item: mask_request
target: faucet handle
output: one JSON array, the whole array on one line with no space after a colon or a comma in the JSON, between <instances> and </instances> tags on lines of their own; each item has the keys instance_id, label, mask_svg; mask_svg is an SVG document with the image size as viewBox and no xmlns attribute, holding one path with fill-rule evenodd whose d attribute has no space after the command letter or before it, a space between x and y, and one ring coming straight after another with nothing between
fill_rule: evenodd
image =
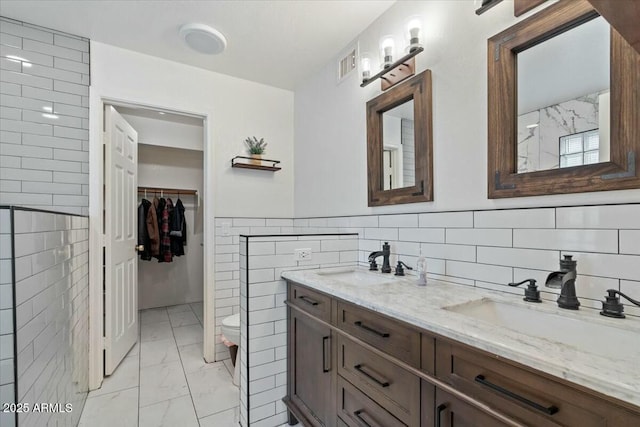
<instances>
[{"instance_id":1,"label":"faucet handle","mask_svg":"<svg viewBox=\"0 0 640 427\"><path fill-rule=\"evenodd\" d=\"M515 287L525 283L530 282L524 292L524 296L523 300L528 302L532 302L541 303L542 301L540 297L540 292L537 287L535 279L526 279L522 281L515 283L509 283L508 286Z\"/></svg>"},{"instance_id":2,"label":"faucet handle","mask_svg":"<svg viewBox=\"0 0 640 427\"><path fill-rule=\"evenodd\" d=\"M407 265L403 262L402 261L398 261L395 274L397 276L405 276L403 267L409 270L413 270L413 268Z\"/></svg>"},{"instance_id":3,"label":"faucet handle","mask_svg":"<svg viewBox=\"0 0 640 427\"><path fill-rule=\"evenodd\" d=\"M623 297L635 305L640 306L640 302L633 299L629 297L623 293L617 290L613 289L608 289L607 291L608 295L604 297L606 298L602 303L603 308L600 314L607 317L620 318L625 318L624 311L624 307L617 295L619 295Z\"/></svg>"}]
</instances>

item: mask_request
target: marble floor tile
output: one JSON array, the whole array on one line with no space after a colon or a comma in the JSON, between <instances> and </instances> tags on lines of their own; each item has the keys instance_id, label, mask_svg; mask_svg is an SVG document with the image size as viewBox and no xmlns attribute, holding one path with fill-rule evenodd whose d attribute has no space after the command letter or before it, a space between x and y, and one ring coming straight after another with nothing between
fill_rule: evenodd
<instances>
[{"instance_id":1,"label":"marble floor tile","mask_svg":"<svg viewBox=\"0 0 640 427\"><path fill-rule=\"evenodd\" d=\"M152 405L141 407L139 410L139 427L198 427L199 425L191 398L189 395L160 402ZM218 427L228 426L231 427L231 424L218 424Z\"/></svg>"},{"instance_id":2,"label":"marble floor tile","mask_svg":"<svg viewBox=\"0 0 640 427\"><path fill-rule=\"evenodd\" d=\"M140 407L142 407L189 394L189 390L181 364L179 361L172 362L151 366L140 369Z\"/></svg>"},{"instance_id":3,"label":"marble floor tile","mask_svg":"<svg viewBox=\"0 0 640 427\"><path fill-rule=\"evenodd\" d=\"M180 346L197 343L199 342L203 342L203 328L201 324L197 324L173 328L173 331L177 345Z\"/></svg>"},{"instance_id":4,"label":"marble floor tile","mask_svg":"<svg viewBox=\"0 0 640 427\"><path fill-rule=\"evenodd\" d=\"M200 343L190 344L178 347L180 353L180 357L185 373L195 372L199 370L208 369L215 367L216 363L208 363L204 360L203 351L203 344L201 341Z\"/></svg>"},{"instance_id":5,"label":"marble floor tile","mask_svg":"<svg viewBox=\"0 0 640 427\"><path fill-rule=\"evenodd\" d=\"M169 314L179 312L191 311L191 308L189 304L181 304L179 305L175 305L166 307L166 309Z\"/></svg>"},{"instance_id":6,"label":"marble floor tile","mask_svg":"<svg viewBox=\"0 0 640 427\"><path fill-rule=\"evenodd\" d=\"M179 361L180 357L178 351L175 341L172 336L170 339L145 342L141 344L140 355L140 368L143 368L151 366L170 362Z\"/></svg>"},{"instance_id":7,"label":"marble floor tile","mask_svg":"<svg viewBox=\"0 0 640 427\"><path fill-rule=\"evenodd\" d=\"M191 309L190 311L175 312L169 313L170 322L173 328L190 325L196 324L200 323Z\"/></svg>"},{"instance_id":8,"label":"marble floor tile","mask_svg":"<svg viewBox=\"0 0 640 427\"><path fill-rule=\"evenodd\" d=\"M134 427L138 426L138 387L103 395L87 398L79 423L79 427Z\"/></svg>"},{"instance_id":9,"label":"marble floor tile","mask_svg":"<svg viewBox=\"0 0 640 427\"><path fill-rule=\"evenodd\" d=\"M200 427L208 427L237 426L239 422L239 406L234 407L234 408L222 411L200 419Z\"/></svg>"},{"instance_id":10,"label":"marble floor tile","mask_svg":"<svg viewBox=\"0 0 640 427\"><path fill-rule=\"evenodd\" d=\"M142 343L150 341L163 340L169 339L173 338L173 334L171 326L169 320L166 321L152 324L142 325L141 328L141 341Z\"/></svg>"},{"instance_id":11,"label":"marble floor tile","mask_svg":"<svg viewBox=\"0 0 640 427\"><path fill-rule=\"evenodd\" d=\"M154 308L152 309L140 310L140 321L141 325L153 324L155 323L167 321L169 320L166 308Z\"/></svg>"},{"instance_id":12,"label":"marble floor tile","mask_svg":"<svg viewBox=\"0 0 640 427\"><path fill-rule=\"evenodd\" d=\"M132 388L139 386L139 357L136 355L124 358L111 376L104 378L101 388L92 391L88 394L88 398L101 395Z\"/></svg>"},{"instance_id":13,"label":"marble floor tile","mask_svg":"<svg viewBox=\"0 0 640 427\"><path fill-rule=\"evenodd\" d=\"M232 359L226 359L222 361L232 377L234 374L234 370L235 368L231 360Z\"/></svg>"},{"instance_id":14,"label":"marble floor tile","mask_svg":"<svg viewBox=\"0 0 640 427\"><path fill-rule=\"evenodd\" d=\"M203 319L203 302L199 302L197 303L191 303L190 305L197 318L198 318L202 324Z\"/></svg>"},{"instance_id":15,"label":"marble floor tile","mask_svg":"<svg viewBox=\"0 0 640 427\"><path fill-rule=\"evenodd\" d=\"M135 344L127 354L126 357L135 356L139 355L140 345L139 341L135 343Z\"/></svg>"},{"instance_id":16,"label":"marble floor tile","mask_svg":"<svg viewBox=\"0 0 640 427\"><path fill-rule=\"evenodd\" d=\"M202 370L187 374L187 380L198 418L202 418L225 410L231 409L238 405L239 399L239 388L233 385L227 369L222 362L216 362L215 367L211 369Z\"/></svg>"}]
</instances>

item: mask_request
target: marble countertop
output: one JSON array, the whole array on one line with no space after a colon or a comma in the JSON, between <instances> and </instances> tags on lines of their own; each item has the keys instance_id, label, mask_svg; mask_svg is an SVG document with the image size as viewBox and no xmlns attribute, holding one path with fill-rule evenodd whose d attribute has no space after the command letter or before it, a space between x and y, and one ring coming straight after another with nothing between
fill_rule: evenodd
<instances>
[{"instance_id":1,"label":"marble countertop","mask_svg":"<svg viewBox=\"0 0 640 427\"><path fill-rule=\"evenodd\" d=\"M365 280L370 275L375 275L372 281L360 280L350 283L335 276L322 274L328 270L304 270L283 272L282 277L336 297L427 330L492 353L635 405L640 407L640 370L636 367L640 360L640 319L631 317L624 319L611 319L600 316L597 310L587 309L576 311L559 309L554 302L548 301L538 304L524 302L520 296L465 286L445 283L430 279L426 287L416 286L416 276L395 277L389 274L387 283L375 283L382 274L378 272L369 272L363 268L356 268ZM601 355L549 338L543 338L474 318L446 308L479 300L483 298L521 308L523 316L529 317L533 325L537 325L536 318L541 312L573 319L568 321L579 325L578 320L592 322L598 326L611 327L631 332L635 339L622 342L613 339L612 334L594 334L590 339L600 341L592 347L606 349ZM617 353L613 349L624 349L622 356L603 353ZM545 331L537 331L539 336L545 335Z\"/></svg>"}]
</instances>

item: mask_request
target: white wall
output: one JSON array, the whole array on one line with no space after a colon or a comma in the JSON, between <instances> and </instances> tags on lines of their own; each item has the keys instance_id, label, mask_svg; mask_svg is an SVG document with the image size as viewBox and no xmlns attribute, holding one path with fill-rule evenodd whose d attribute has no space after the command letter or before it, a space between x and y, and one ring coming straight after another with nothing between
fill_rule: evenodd
<instances>
[{"instance_id":1,"label":"white wall","mask_svg":"<svg viewBox=\"0 0 640 427\"><path fill-rule=\"evenodd\" d=\"M504 1L481 16L474 15L475 4L471 1L444 1L397 2L357 38L361 51L377 52L377 43L382 35L392 33L401 39L405 18L420 13L425 21L425 51L416 57L417 73L427 68L432 70L433 92L434 179L434 202L375 208L367 208L366 129L365 103L380 93L378 81L360 89L360 78L356 74L337 86L335 59L296 89L295 97L295 217L308 217L396 212L409 212L612 203L640 200L640 190L635 190L493 200L487 199L487 39L517 22L513 15L513 2Z\"/></svg>"},{"instance_id":2,"label":"white wall","mask_svg":"<svg viewBox=\"0 0 640 427\"><path fill-rule=\"evenodd\" d=\"M157 118L146 117L141 115L121 113L122 108L117 109L132 127L138 131L138 142L143 144L168 147L176 147L193 150L203 150L204 132L202 121L197 119L193 118L182 123L175 121L164 120L162 115L156 114Z\"/></svg>"},{"instance_id":3,"label":"white wall","mask_svg":"<svg viewBox=\"0 0 640 427\"><path fill-rule=\"evenodd\" d=\"M187 243L184 256L174 257L172 263L160 263L154 258L149 261L138 260L138 300L140 309L168 306L203 301L203 210L198 208L196 198L190 195L181 195L180 199L185 207L185 215L187 226ZM201 151L187 150L138 144L138 186L190 189L195 189L202 195L203 181L203 157ZM164 198L171 197L174 204L178 198L178 194L164 194ZM152 201L155 194L147 194L147 199ZM140 194L138 200L141 200L144 194Z\"/></svg>"},{"instance_id":4,"label":"white wall","mask_svg":"<svg viewBox=\"0 0 640 427\"><path fill-rule=\"evenodd\" d=\"M293 169L293 130L291 126L293 113L293 94L288 91L220 74L92 41L91 46L91 63L92 89L97 95L113 99L184 112L209 115L205 135L215 150L206 154L213 160L210 184L214 186L215 216L269 216L292 217L293 195L292 191ZM269 144L265 157L282 161L283 169L274 174L258 171L230 169L230 159L236 155L245 153L243 141L249 135L263 137Z\"/></svg>"}]
</instances>

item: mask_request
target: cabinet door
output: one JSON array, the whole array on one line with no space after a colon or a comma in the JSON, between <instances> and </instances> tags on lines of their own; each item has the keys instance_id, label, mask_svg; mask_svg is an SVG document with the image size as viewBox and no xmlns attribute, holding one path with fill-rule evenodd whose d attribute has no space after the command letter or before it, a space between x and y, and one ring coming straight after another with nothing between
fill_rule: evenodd
<instances>
[{"instance_id":1,"label":"cabinet door","mask_svg":"<svg viewBox=\"0 0 640 427\"><path fill-rule=\"evenodd\" d=\"M305 315L291 310L289 318L289 344L290 360L289 395L291 400L303 414L307 417L307 421L315 425L331 427L335 426L336 421L335 410L335 371L333 338L330 329L324 326Z\"/></svg>"},{"instance_id":2,"label":"cabinet door","mask_svg":"<svg viewBox=\"0 0 640 427\"><path fill-rule=\"evenodd\" d=\"M435 427L501 427L507 425L500 421L445 392L436 388Z\"/></svg>"}]
</instances>

